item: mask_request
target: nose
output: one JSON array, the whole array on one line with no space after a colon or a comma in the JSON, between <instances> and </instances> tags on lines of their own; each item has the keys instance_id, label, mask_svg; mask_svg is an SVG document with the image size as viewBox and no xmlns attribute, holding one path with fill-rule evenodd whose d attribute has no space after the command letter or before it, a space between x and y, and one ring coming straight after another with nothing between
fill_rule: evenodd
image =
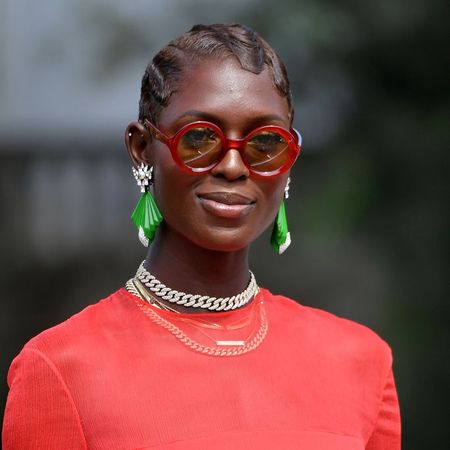
<instances>
[{"instance_id":1,"label":"nose","mask_svg":"<svg viewBox=\"0 0 450 450\"><path fill-rule=\"evenodd\" d=\"M233 181L241 179L245 179L249 177L250 173L242 158L240 153L237 149L231 148L225 154L221 161L215 166L211 169L211 174L215 176L221 176L225 178L230 181Z\"/></svg>"}]
</instances>

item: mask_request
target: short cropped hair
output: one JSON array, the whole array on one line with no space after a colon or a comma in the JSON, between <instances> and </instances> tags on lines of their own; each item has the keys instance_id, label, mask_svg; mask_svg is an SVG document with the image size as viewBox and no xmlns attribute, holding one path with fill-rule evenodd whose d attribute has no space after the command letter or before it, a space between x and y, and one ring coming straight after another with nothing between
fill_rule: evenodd
<instances>
[{"instance_id":1,"label":"short cropped hair","mask_svg":"<svg viewBox=\"0 0 450 450\"><path fill-rule=\"evenodd\" d=\"M223 57L235 57L243 69L256 74L260 73L267 67L271 74L274 85L282 97L287 99L291 123L294 115L292 98L286 69L283 63L271 46L249 27L238 24L214 24L212 25L196 25L189 31L169 43L157 53L146 69L142 80L139 107L139 119L142 123L146 118L157 125L162 109L168 106L171 96L175 91L186 67L190 62L203 59Z\"/></svg>"}]
</instances>

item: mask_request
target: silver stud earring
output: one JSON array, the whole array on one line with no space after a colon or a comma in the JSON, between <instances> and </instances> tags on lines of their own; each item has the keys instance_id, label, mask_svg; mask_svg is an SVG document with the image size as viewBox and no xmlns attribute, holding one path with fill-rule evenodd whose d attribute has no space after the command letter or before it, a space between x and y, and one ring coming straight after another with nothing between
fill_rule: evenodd
<instances>
[{"instance_id":1,"label":"silver stud earring","mask_svg":"<svg viewBox=\"0 0 450 450\"><path fill-rule=\"evenodd\" d=\"M133 174L136 180L138 186L140 187L141 193L143 193L147 191L152 183L153 167L150 167L142 162L140 166L136 167L132 167Z\"/></svg>"},{"instance_id":2,"label":"silver stud earring","mask_svg":"<svg viewBox=\"0 0 450 450\"><path fill-rule=\"evenodd\" d=\"M289 185L291 181L290 177L288 177L286 187L285 185L284 194L284 198L287 199L289 198Z\"/></svg>"}]
</instances>

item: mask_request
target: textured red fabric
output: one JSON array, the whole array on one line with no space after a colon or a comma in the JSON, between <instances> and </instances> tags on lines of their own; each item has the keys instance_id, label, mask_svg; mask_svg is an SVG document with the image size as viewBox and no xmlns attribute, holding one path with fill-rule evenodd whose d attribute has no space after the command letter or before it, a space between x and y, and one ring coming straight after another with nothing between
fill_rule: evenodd
<instances>
[{"instance_id":1,"label":"textured red fabric","mask_svg":"<svg viewBox=\"0 0 450 450\"><path fill-rule=\"evenodd\" d=\"M223 357L205 355L188 348L165 329L150 320L137 305L134 297L123 289L32 339L12 363L8 376L10 389L5 414L2 439L4 450L33 449L108 449L225 449L392 450L400 450L400 422L398 404L391 366L392 361L390 349L377 335L365 327L317 309L302 306L287 298L273 295L264 288L257 296L264 301L269 327L267 337L258 348L244 355ZM244 310L207 314L216 321L236 319Z\"/></svg>"}]
</instances>

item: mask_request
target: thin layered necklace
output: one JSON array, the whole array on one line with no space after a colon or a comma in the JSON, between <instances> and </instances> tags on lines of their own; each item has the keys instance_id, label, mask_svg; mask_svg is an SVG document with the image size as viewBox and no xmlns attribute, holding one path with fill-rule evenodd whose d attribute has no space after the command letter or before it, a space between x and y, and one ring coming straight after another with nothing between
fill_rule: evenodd
<instances>
[{"instance_id":1,"label":"thin layered necklace","mask_svg":"<svg viewBox=\"0 0 450 450\"><path fill-rule=\"evenodd\" d=\"M144 300L154 307L175 313L170 316L161 316L152 308L140 301L135 301L138 306L153 322L167 330L188 347L200 353L216 356L234 356L246 353L258 347L265 338L268 328L266 313L262 299L256 300L249 311L249 317L241 324L237 325L234 329L251 329L250 334L239 340L217 339L208 334L208 330L221 330L225 332L231 328L206 320L189 318L170 306L170 304L179 305L213 311L231 311L248 304L256 295L259 291L254 275L250 270L250 280L245 290L238 294L230 297L213 297L197 294L189 294L171 289L163 284L147 271L142 263L139 267L135 277L126 282L126 289L137 298ZM214 342L213 346L199 343L172 322L178 320L183 327L193 327Z\"/></svg>"}]
</instances>

